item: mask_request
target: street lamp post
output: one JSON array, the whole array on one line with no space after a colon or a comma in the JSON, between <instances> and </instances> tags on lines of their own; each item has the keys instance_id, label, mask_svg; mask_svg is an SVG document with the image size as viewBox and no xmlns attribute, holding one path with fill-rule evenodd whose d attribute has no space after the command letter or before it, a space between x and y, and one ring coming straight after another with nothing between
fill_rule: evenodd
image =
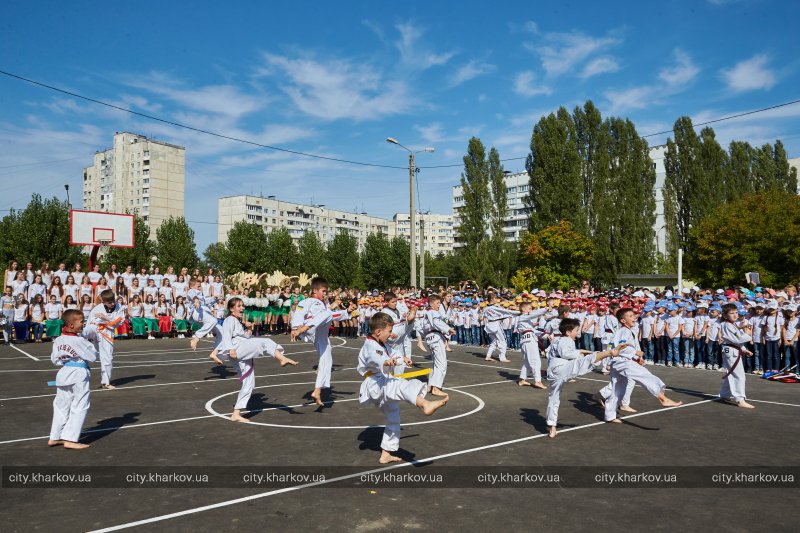
<instances>
[{"instance_id":1,"label":"street lamp post","mask_svg":"<svg viewBox=\"0 0 800 533\"><path fill-rule=\"evenodd\" d=\"M406 147L393 138L390 137L386 139L389 143L397 145L401 147L409 152L409 175L410 197L410 286L414 286L416 282L416 225L415 208L414 191L415 187L414 183L415 177L415 154L422 152L434 152L435 148L429 147L416 151L416 152Z\"/></svg>"}]
</instances>

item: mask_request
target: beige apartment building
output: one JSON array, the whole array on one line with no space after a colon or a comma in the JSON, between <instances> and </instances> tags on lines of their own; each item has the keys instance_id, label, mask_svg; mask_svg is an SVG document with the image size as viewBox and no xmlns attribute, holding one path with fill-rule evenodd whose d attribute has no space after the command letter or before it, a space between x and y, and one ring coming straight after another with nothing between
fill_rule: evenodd
<instances>
[{"instance_id":1,"label":"beige apartment building","mask_svg":"<svg viewBox=\"0 0 800 533\"><path fill-rule=\"evenodd\" d=\"M151 228L151 239L155 238L157 228L169 217L184 217L185 148L146 137L135 133L117 132L114 136L112 148L95 153L93 165L84 169L83 184L83 209L95 211L139 214Z\"/></svg>"},{"instance_id":2,"label":"beige apartment building","mask_svg":"<svg viewBox=\"0 0 800 533\"><path fill-rule=\"evenodd\" d=\"M447 215L426 213L416 214L415 221L416 230L415 234L417 254L421 254L423 238L424 234L424 251L434 256L453 253L454 245L454 215ZM394 234L409 240L410 230L410 219L408 213L398 213L393 216Z\"/></svg>"}]
</instances>

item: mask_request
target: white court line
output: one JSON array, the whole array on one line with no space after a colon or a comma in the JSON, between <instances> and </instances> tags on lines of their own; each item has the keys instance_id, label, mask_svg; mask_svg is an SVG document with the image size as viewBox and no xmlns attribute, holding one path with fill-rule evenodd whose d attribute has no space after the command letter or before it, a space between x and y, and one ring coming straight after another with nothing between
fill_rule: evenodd
<instances>
[{"instance_id":1,"label":"white court line","mask_svg":"<svg viewBox=\"0 0 800 533\"><path fill-rule=\"evenodd\" d=\"M122 524L92 531L89 533L105 533L162 521L238 504L275 495L328 484L340 481L401 468L419 465L447 458L510 445L545 437L548 433L542 433L534 435L448 453L404 463L400 463L316 482L293 486L244 497L150 518ZM702 400L697 402L640 413L622 417L623 420L707 403L716 400ZM606 424L606 422L602 421L565 429L558 432L561 434Z\"/></svg>"},{"instance_id":2,"label":"white court line","mask_svg":"<svg viewBox=\"0 0 800 533\"><path fill-rule=\"evenodd\" d=\"M204 415L202 416L190 417L145 423L135 424L92 430L86 430L81 433L83 434L114 431L118 429L127 429L157 425L210 418L216 417L219 415ZM40 440L49 438L49 436L32 437L16 439L4 441L0 441L0 445L35 440ZM313 401L295 406L284 406L264 409L262 410L253 410L256 412L300 407L306 405L314 405ZM458 387L445 387L455 389L483 385L487 385L502 382L490 382L486 383ZM288 383L286 384L277 384L264 387L271 387L297 385L308 385L305 383ZM347 401L354 401L357 399L346 399L327 403L335 403ZM300 372L304 374L309 372ZM287 376L292 374L283 374ZM233 413L226 413L229 415Z\"/></svg>"},{"instance_id":3,"label":"white court line","mask_svg":"<svg viewBox=\"0 0 800 533\"><path fill-rule=\"evenodd\" d=\"M10 347L16 350L31 359L38 362L40 361L40 359L31 355L17 347L13 344L9 344Z\"/></svg>"},{"instance_id":4,"label":"white court line","mask_svg":"<svg viewBox=\"0 0 800 533\"><path fill-rule=\"evenodd\" d=\"M157 362L149 364L139 364L139 361L130 361L137 364L128 364L114 365L115 369L139 368L144 367L172 366L194 364L214 364L211 360L206 357L202 358L186 360L188 359L175 360L180 362ZM29 369L7 370L0 370L0 373L42 372L51 372L57 370L57 368L49 368L47 369ZM313 353L317 350L307 350L305 351L294 352L286 355L293 355L307 353Z\"/></svg>"},{"instance_id":5,"label":"white court line","mask_svg":"<svg viewBox=\"0 0 800 533\"><path fill-rule=\"evenodd\" d=\"M771 404L778 405L787 406L800 407L800 404L794 404L777 402L771 401L759 400L755 400L748 398L745 400L754 402Z\"/></svg>"},{"instance_id":6,"label":"white court line","mask_svg":"<svg viewBox=\"0 0 800 533\"><path fill-rule=\"evenodd\" d=\"M119 393L119 391L125 391L133 389L155 387L203 383L214 383L229 382L232 378L220 378L216 379L207 379L177 382L123 386L112 389L97 389L90 392L94 394L102 392L106 393L111 392ZM304 371L278 374L256 375L256 379L272 377L278 377L307 374L317 372L314 370ZM35 395L18 397L0 398L0 402L5 401L20 400L47 397L54 397L56 394L48 394L44 395ZM340 372L348 370L355 370L357 367L347 367L349 368L336 369L332 372ZM224 367L230 370L236 372L229 367Z\"/></svg>"}]
</instances>

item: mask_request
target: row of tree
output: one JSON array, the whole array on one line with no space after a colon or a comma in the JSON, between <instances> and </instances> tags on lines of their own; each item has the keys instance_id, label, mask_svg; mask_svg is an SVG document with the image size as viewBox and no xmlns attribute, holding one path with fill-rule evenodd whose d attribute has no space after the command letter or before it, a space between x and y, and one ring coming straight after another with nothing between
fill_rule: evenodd
<instances>
[{"instance_id":1,"label":"row of tree","mask_svg":"<svg viewBox=\"0 0 800 533\"><path fill-rule=\"evenodd\" d=\"M766 144L759 148L752 147L748 142L732 141L727 152L717 142L713 129L706 127L697 134L689 117L681 117L676 122L673 129L674 138L668 139L665 157L664 212L665 216L667 260L674 267L677 261L677 249L682 248L687 255L695 255L696 250L690 236L692 228L696 228L722 205L737 200L750 193L777 192L797 193L797 170L789 165L786 151L779 139L774 145Z\"/></svg>"}]
</instances>

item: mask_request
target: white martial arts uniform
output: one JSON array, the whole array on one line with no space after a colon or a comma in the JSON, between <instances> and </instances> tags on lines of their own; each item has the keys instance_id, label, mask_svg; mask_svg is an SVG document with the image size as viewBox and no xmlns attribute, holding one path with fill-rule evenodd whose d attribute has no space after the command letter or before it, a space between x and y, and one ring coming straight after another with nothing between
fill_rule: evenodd
<instances>
[{"instance_id":1,"label":"white martial arts uniform","mask_svg":"<svg viewBox=\"0 0 800 533\"><path fill-rule=\"evenodd\" d=\"M407 351L406 340L408 338L409 344L411 339L407 336L410 331L410 326L406 319L408 311L404 314L400 309L398 304L397 310L386 307L381 311L392 318L393 322L392 334L396 337L387 342L393 354L400 357L400 358L393 370L396 375L402 374L405 369L404 357L410 357L410 350Z\"/></svg>"},{"instance_id":2,"label":"white martial arts uniform","mask_svg":"<svg viewBox=\"0 0 800 533\"><path fill-rule=\"evenodd\" d=\"M630 382L634 381L642 386L651 394L656 397L663 393L666 387L663 381L637 362L636 352L640 350L640 344L634 331L626 327L622 327L616 331L612 340L613 345L628 344L617 357L613 357L610 362L611 378L610 386L613 392L605 401L605 420L610 421L617 418L617 408L622 401Z\"/></svg>"},{"instance_id":3,"label":"white martial arts uniform","mask_svg":"<svg viewBox=\"0 0 800 533\"><path fill-rule=\"evenodd\" d=\"M562 336L555 338L553 344L547 349L548 367L547 376L549 385L547 411L546 410L547 425L553 427L557 424L561 390L568 381L591 371L595 363L596 351L583 356L575 346L575 341L569 337Z\"/></svg>"},{"instance_id":4,"label":"white martial arts uniform","mask_svg":"<svg viewBox=\"0 0 800 533\"><path fill-rule=\"evenodd\" d=\"M191 289L188 292L187 304L191 309L189 315L190 321L202 324L201 328L195 332L194 337L202 338L214 332L219 342L221 331L213 309L213 304L206 299L206 297L201 290ZM199 300L199 307L194 307L194 299L196 296ZM220 344L217 341L215 345Z\"/></svg>"},{"instance_id":5,"label":"white martial arts uniform","mask_svg":"<svg viewBox=\"0 0 800 533\"><path fill-rule=\"evenodd\" d=\"M404 337L403 343L404 355L410 357L413 355L412 350L412 339L410 335L411 330L410 328ZM410 310L408 306L403 299L398 299L397 305L397 309L401 312L402 315L407 315Z\"/></svg>"},{"instance_id":6,"label":"white martial arts uniform","mask_svg":"<svg viewBox=\"0 0 800 533\"><path fill-rule=\"evenodd\" d=\"M742 349L748 343L752 340L751 336L745 333L734 324L724 321L720 328L722 361L726 372L720 392L720 398L725 399L732 399L737 402L746 400L745 385L746 379L745 375Z\"/></svg>"},{"instance_id":7,"label":"white martial arts uniform","mask_svg":"<svg viewBox=\"0 0 800 533\"><path fill-rule=\"evenodd\" d=\"M228 316L223 323L218 349L219 353L218 357L222 360L231 360L236 364L239 374L239 378L242 384L234 409L239 410L246 408L254 387L255 379L253 358L267 356L274 356L277 351L283 351L283 347L270 339L261 337L252 337L248 336L239 319L233 316ZM230 353L231 349L236 351L236 359L231 358Z\"/></svg>"},{"instance_id":8,"label":"white martial arts uniform","mask_svg":"<svg viewBox=\"0 0 800 533\"><path fill-rule=\"evenodd\" d=\"M451 328L438 311L428 309L425 314L421 322L421 332L424 337L425 343L431 351L433 362L432 370L427 384L432 387L442 388L446 376L447 368L446 341Z\"/></svg>"},{"instance_id":9,"label":"white martial arts uniform","mask_svg":"<svg viewBox=\"0 0 800 533\"><path fill-rule=\"evenodd\" d=\"M96 339L96 345L101 365L101 384L106 385L110 384L113 362L113 355L115 332L116 327L125 319L125 311L123 307L115 303L111 312L101 303L90 310L84 332L84 336Z\"/></svg>"},{"instance_id":10,"label":"white martial arts uniform","mask_svg":"<svg viewBox=\"0 0 800 533\"><path fill-rule=\"evenodd\" d=\"M332 359L332 352L329 340L329 327L333 321L349 320L350 317L346 310L331 311L328 304L316 298L310 297L298 303L296 311L292 317L292 329L296 329L302 326L312 326L300 336L301 341L313 343L320 359L318 364L315 388L330 388L331 373L333 364Z\"/></svg>"},{"instance_id":11,"label":"white martial arts uniform","mask_svg":"<svg viewBox=\"0 0 800 533\"><path fill-rule=\"evenodd\" d=\"M541 360L538 343L535 331L541 317L546 313L546 309L539 309L527 314L520 315L517 319L516 329L520 336L521 349L523 357L523 364L520 371L520 380L527 380L529 372L537 384L541 382Z\"/></svg>"},{"instance_id":12,"label":"white martial arts uniform","mask_svg":"<svg viewBox=\"0 0 800 533\"><path fill-rule=\"evenodd\" d=\"M387 360L393 357L390 347L381 343L369 336L359 352L357 371L366 378L360 387L359 400L361 406L374 405L380 409L386 417L386 423L381 444L382 449L391 452L399 450L400 434L400 401L405 401L416 406L416 398L425 396L426 386L424 382L416 379L404 379L392 377L392 369L383 365Z\"/></svg>"},{"instance_id":13,"label":"white martial arts uniform","mask_svg":"<svg viewBox=\"0 0 800 533\"><path fill-rule=\"evenodd\" d=\"M54 411L49 440L64 440L74 442L78 442L83 424L90 405L89 363L97 360L98 354L94 344L85 338L66 332L54 340L51 355L51 361L57 366L61 367L56 376L55 381L49 383L58 387L53 405Z\"/></svg>"},{"instance_id":14,"label":"white martial arts uniform","mask_svg":"<svg viewBox=\"0 0 800 533\"><path fill-rule=\"evenodd\" d=\"M497 348L500 361L509 361L506 357L507 347L507 341L501 322L510 316L515 316L520 314L519 312L499 307L500 306L492 305L484 308L485 330L490 339L490 344L485 358L489 361Z\"/></svg>"}]
</instances>

